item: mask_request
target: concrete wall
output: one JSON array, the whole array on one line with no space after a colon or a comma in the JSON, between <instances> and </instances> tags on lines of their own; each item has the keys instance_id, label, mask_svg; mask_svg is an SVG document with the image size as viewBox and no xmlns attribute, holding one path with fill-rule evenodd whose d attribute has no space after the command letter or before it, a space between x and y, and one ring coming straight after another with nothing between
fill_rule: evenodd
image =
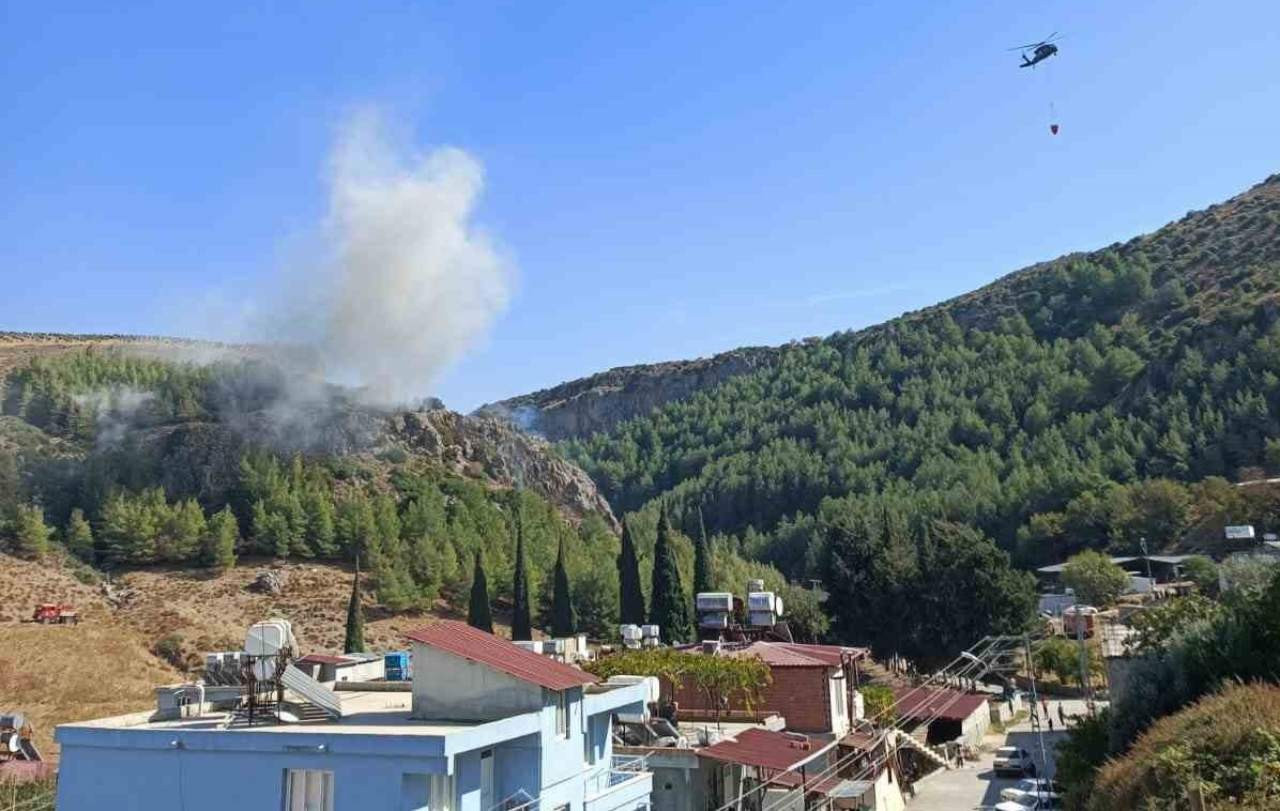
<instances>
[{"instance_id":1,"label":"concrete wall","mask_svg":"<svg viewBox=\"0 0 1280 811\"><path fill-rule=\"evenodd\" d=\"M285 769L313 769L333 771L336 808L400 809L402 780L405 774L443 773L447 768L445 758L395 757L308 752L230 752L164 748L135 749L62 745L57 807L61 811L100 811L104 809L130 809L136 811L224 811L228 808L278 809L283 801Z\"/></svg>"},{"instance_id":2,"label":"concrete wall","mask_svg":"<svg viewBox=\"0 0 1280 811\"><path fill-rule=\"evenodd\" d=\"M874 783L871 801L868 805L874 811L904 811L906 803L901 790L900 782L892 773L891 769L883 769Z\"/></svg>"},{"instance_id":3,"label":"concrete wall","mask_svg":"<svg viewBox=\"0 0 1280 811\"><path fill-rule=\"evenodd\" d=\"M423 644L415 644L413 651L414 670L413 689L413 717L422 719L487 720L542 710L544 701L541 688L486 666Z\"/></svg>"}]
</instances>

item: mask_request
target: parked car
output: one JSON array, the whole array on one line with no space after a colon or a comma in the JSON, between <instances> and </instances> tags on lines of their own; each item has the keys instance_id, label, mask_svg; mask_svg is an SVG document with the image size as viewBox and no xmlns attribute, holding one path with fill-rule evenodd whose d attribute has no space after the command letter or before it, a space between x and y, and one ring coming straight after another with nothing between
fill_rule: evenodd
<instances>
[{"instance_id":1,"label":"parked car","mask_svg":"<svg viewBox=\"0 0 1280 811\"><path fill-rule=\"evenodd\" d=\"M1010 775L1021 777L1028 774L1033 765L1032 755L1026 750L1015 747L1008 746L999 748L996 752L994 762L994 770L997 776Z\"/></svg>"},{"instance_id":2,"label":"parked car","mask_svg":"<svg viewBox=\"0 0 1280 811\"><path fill-rule=\"evenodd\" d=\"M1032 800L1038 800L1041 807L1051 808L1056 807L1060 800L1060 796L1056 786L1049 780L1044 778L1027 778L1019 781L1016 786L1004 789L999 793L1002 801L1011 801L1026 805Z\"/></svg>"}]
</instances>

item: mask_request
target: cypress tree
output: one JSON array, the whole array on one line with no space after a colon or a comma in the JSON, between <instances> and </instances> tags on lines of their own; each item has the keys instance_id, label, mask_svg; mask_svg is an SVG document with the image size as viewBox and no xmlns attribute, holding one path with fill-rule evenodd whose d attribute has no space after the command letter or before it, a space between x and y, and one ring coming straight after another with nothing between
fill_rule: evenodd
<instances>
[{"instance_id":1,"label":"cypress tree","mask_svg":"<svg viewBox=\"0 0 1280 811\"><path fill-rule=\"evenodd\" d=\"M517 534L513 581L513 604L512 637L513 641L528 641L532 639L532 623L524 549L524 537L521 513L516 511L516 530Z\"/></svg>"},{"instance_id":2,"label":"cypress tree","mask_svg":"<svg viewBox=\"0 0 1280 811\"><path fill-rule=\"evenodd\" d=\"M554 578L552 604L552 632L555 637L566 637L576 633L577 619L572 600L569 580L565 566L565 543L561 535L557 559L554 570Z\"/></svg>"},{"instance_id":3,"label":"cypress tree","mask_svg":"<svg viewBox=\"0 0 1280 811\"><path fill-rule=\"evenodd\" d=\"M642 587L637 552L627 523L624 519L622 528L621 549L617 561L620 593L619 598L619 618L621 623L639 625L645 623L647 611Z\"/></svg>"},{"instance_id":4,"label":"cypress tree","mask_svg":"<svg viewBox=\"0 0 1280 811\"><path fill-rule=\"evenodd\" d=\"M706 533L701 507L697 511L697 533L694 539L694 594L712 591L714 577L710 546Z\"/></svg>"},{"instance_id":5,"label":"cypress tree","mask_svg":"<svg viewBox=\"0 0 1280 811\"><path fill-rule=\"evenodd\" d=\"M344 653L357 653L365 651L364 628L364 617L361 601L359 556L355 561L355 569L352 588L347 613L345 638L344 643Z\"/></svg>"},{"instance_id":6,"label":"cypress tree","mask_svg":"<svg viewBox=\"0 0 1280 811\"><path fill-rule=\"evenodd\" d=\"M652 601L650 618L652 623L659 625L662 639L669 644L687 641L692 638L691 606L682 586L672 543L672 531L665 507L660 516L655 547L651 593Z\"/></svg>"},{"instance_id":7,"label":"cypress tree","mask_svg":"<svg viewBox=\"0 0 1280 811\"><path fill-rule=\"evenodd\" d=\"M483 566L480 551L476 550L474 558L474 568L467 622L471 626L489 633L494 633L487 586L487 580Z\"/></svg>"}]
</instances>

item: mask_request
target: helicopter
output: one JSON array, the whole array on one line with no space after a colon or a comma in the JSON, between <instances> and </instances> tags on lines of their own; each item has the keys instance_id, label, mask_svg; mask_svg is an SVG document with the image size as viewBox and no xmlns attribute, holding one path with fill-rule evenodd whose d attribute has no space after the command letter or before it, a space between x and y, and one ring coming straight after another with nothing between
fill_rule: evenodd
<instances>
[{"instance_id":1,"label":"helicopter","mask_svg":"<svg viewBox=\"0 0 1280 811\"><path fill-rule=\"evenodd\" d=\"M1023 51L1021 67L1032 67L1058 53L1058 46L1052 43L1059 38L1057 32L1055 32L1043 41L1008 49L1014 51ZM1031 59L1027 57L1026 50L1033 49Z\"/></svg>"}]
</instances>

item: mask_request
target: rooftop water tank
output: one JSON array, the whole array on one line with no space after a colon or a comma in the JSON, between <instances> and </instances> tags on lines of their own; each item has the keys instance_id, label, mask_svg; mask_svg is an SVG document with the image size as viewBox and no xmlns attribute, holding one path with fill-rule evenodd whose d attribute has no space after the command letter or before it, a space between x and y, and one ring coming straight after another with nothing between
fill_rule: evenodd
<instances>
[{"instance_id":1,"label":"rooftop water tank","mask_svg":"<svg viewBox=\"0 0 1280 811\"><path fill-rule=\"evenodd\" d=\"M726 612L731 613L733 609L733 594L725 592L706 592L697 594L695 600L696 608L699 613L706 612Z\"/></svg>"}]
</instances>

